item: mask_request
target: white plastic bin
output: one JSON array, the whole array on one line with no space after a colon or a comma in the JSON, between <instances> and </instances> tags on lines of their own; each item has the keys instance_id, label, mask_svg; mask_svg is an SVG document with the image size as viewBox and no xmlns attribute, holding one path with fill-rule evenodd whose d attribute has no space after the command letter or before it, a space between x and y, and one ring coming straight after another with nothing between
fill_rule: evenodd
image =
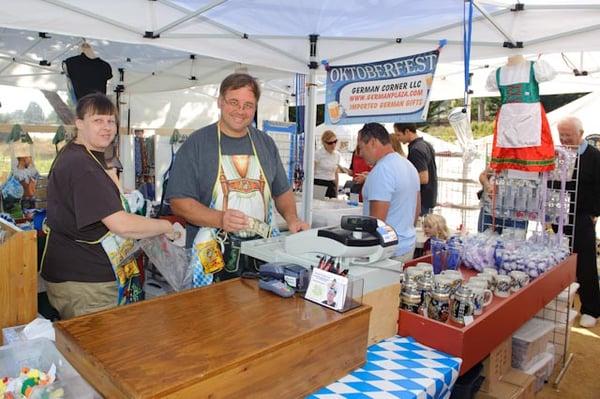
<instances>
[{"instance_id":1,"label":"white plastic bin","mask_svg":"<svg viewBox=\"0 0 600 399\"><path fill-rule=\"evenodd\" d=\"M543 388L544 383L547 382L552 374L554 366L554 355L551 353L544 353L538 361L524 371L526 373L535 377L534 388L535 393L539 391Z\"/></svg>"},{"instance_id":2,"label":"white plastic bin","mask_svg":"<svg viewBox=\"0 0 600 399\"><path fill-rule=\"evenodd\" d=\"M526 323L512 335L512 367L523 369L538 355L544 352L548 344L552 338L552 334L554 329L554 323L537 318L533 318Z\"/></svg>"},{"instance_id":3,"label":"white plastic bin","mask_svg":"<svg viewBox=\"0 0 600 399\"><path fill-rule=\"evenodd\" d=\"M10 345L0 347L0 378L5 376L10 377L18 377L22 367L36 368L42 371L47 372L51 367L53 363L57 370L55 383L37 389L36 396L43 397L42 391L51 391L58 388L64 388L65 399L71 398L82 399L95 399L101 397L77 372L66 360L56 348L53 341L45 338L36 339L20 342L16 342Z\"/></svg>"}]
</instances>

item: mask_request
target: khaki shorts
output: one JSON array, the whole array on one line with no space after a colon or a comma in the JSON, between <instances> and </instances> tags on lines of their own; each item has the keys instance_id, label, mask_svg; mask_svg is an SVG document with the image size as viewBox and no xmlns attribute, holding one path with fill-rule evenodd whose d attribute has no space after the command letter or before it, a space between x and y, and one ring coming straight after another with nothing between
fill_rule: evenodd
<instances>
[{"instance_id":1,"label":"khaki shorts","mask_svg":"<svg viewBox=\"0 0 600 399\"><path fill-rule=\"evenodd\" d=\"M101 282L97 283L77 282L72 282L52 283L46 281L48 299L50 303L59 313L63 320L93 312L110 308L117 305L117 299L118 291L116 282Z\"/></svg>"}]
</instances>

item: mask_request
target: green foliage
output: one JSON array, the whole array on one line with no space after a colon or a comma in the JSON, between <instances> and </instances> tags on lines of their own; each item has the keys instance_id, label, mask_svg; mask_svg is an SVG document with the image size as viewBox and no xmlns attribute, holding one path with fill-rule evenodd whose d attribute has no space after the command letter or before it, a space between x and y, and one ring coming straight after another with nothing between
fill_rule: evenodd
<instances>
[{"instance_id":1,"label":"green foliage","mask_svg":"<svg viewBox=\"0 0 600 399\"><path fill-rule=\"evenodd\" d=\"M423 129L425 132L443 140L450 142L456 142L456 137L455 132L449 124L444 125L430 125ZM471 127L474 140L488 135L493 134L493 122L485 121L487 122L472 122Z\"/></svg>"},{"instance_id":2,"label":"green foliage","mask_svg":"<svg viewBox=\"0 0 600 399\"><path fill-rule=\"evenodd\" d=\"M24 121L26 123L41 123L45 121L45 116L43 111L40 105L36 102L32 101L29 104L23 115Z\"/></svg>"}]
</instances>

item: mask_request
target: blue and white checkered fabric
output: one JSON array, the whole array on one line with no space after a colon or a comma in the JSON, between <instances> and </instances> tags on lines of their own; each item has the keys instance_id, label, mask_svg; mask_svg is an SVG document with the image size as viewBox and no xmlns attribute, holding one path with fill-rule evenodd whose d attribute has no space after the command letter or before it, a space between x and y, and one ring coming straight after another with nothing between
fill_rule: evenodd
<instances>
[{"instance_id":1,"label":"blue and white checkered fabric","mask_svg":"<svg viewBox=\"0 0 600 399\"><path fill-rule=\"evenodd\" d=\"M449 398L452 387L456 381L462 360L420 344L410 337L405 338L397 336L381 342L368 348L366 362L364 366L337 381L318 391L308 398L315 399L337 399L341 398L356 399L390 399L394 398L411 399L426 399Z\"/></svg>"}]
</instances>

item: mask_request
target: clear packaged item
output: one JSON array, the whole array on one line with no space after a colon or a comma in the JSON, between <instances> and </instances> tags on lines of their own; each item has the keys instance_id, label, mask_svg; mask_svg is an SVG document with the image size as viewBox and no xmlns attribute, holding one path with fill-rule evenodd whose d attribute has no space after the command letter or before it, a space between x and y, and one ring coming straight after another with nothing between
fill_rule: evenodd
<instances>
[{"instance_id":1,"label":"clear packaged item","mask_svg":"<svg viewBox=\"0 0 600 399\"><path fill-rule=\"evenodd\" d=\"M33 374L37 374L36 369L49 375L54 375L55 379L52 383L41 386L31 386L30 398L62 398L95 399L101 397L77 372L65 359L55 346L53 341L45 338L39 338L33 340L18 342L0 348L0 383L5 377L18 378L21 373L32 374L32 378L27 377L22 381L27 385L31 384L36 378ZM8 390L10 392L10 387L5 386ZM55 396L50 396L53 391Z\"/></svg>"},{"instance_id":2,"label":"clear packaged item","mask_svg":"<svg viewBox=\"0 0 600 399\"><path fill-rule=\"evenodd\" d=\"M176 246L164 236L158 236L152 238L140 240L140 245L149 259L157 268L161 274L173 289L177 291L188 289L192 287L192 277L193 271L190 264L191 250Z\"/></svg>"}]
</instances>

